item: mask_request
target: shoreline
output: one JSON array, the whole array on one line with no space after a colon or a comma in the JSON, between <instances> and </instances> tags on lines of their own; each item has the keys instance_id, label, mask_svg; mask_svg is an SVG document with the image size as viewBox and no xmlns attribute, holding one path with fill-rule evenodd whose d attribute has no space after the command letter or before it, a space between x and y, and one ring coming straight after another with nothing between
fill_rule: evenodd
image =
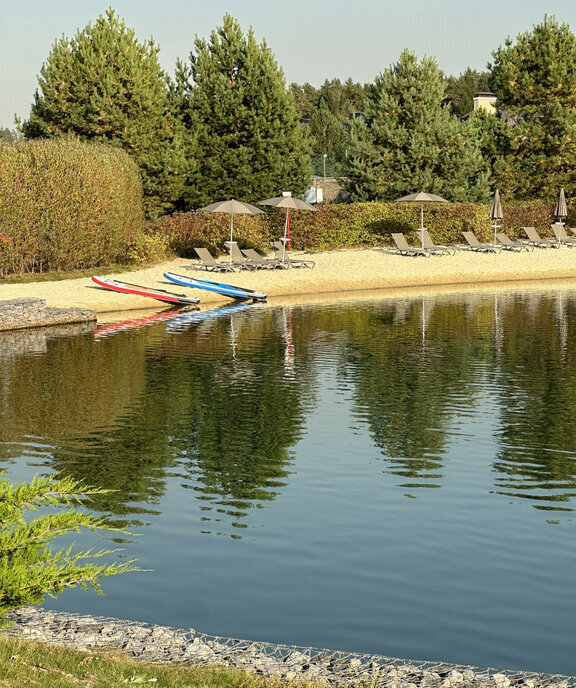
<instances>
[{"instance_id":1,"label":"shoreline","mask_svg":"<svg viewBox=\"0 0 576 688\"><path fill-rule=\"evenodd\" d=\"M121 651L139 661L156 664L188 664L194 666L224 666L237 668L287 681L310 681L353 688L361 682L378 688L575 688L576 676L508 669L485 668L428 660L414 660L393 658L382 655L279 644L208 635L191 628L181 629L142 622L54 611L33 607L26 607L10 613L8 618L16 623L4 630L5 634L36 642L41 642L90 652L105 649Z\"/></svg>"},{"instance_id":2,"label":"shoreline","mask_svg":"<svg viewBox=\"0 0 576 688\"><path fill-rule=\"evenodd\" d=\"M295 252L295 257L304 256L317 262L314 268L294 268L287 270L240 271L232 273L215 273L199 269L199 261L176 258L157 265L106 276L114 279L200 297L200 306L225 303L231 300L214 293L188 289L169 282L162 275L167 271L229 283L265 292L269 301L276 303L299 303L369 297L428 292L459 292L484 289L545 288L560 288L576 286L576 253L566 246L558 249L536 249L530 252L501 251L495 255L462 250L451 256L411 257L389 254L383 249L358 249L306 254ZM139 311L159 312L171 305L148 298L114 292L99 287L87 277L51 282L40 282L21 284L0 284L0 301L28 297L44 299L48 308L74 308L95 311L100 322L105 314Z\"/></svg>"}]
</instances>

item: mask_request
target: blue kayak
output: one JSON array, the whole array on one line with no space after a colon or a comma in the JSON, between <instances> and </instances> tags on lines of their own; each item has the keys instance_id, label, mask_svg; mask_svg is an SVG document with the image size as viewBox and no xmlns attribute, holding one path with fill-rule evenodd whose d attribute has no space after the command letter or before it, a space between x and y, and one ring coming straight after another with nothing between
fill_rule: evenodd
<instances>
[{"instance_id":1,"label":"blue kayak","mask_svg":"<svg viewBox=\"0 0 576 688\"><path fill-rule=\"evenodd\" d=\"M207 290L235 299L251 299L255 301L262 301L266 299L267 295L261 292L237 286L189 277L167 272L163 276L170 281L180 285Z\"/></svg>"}]
</instances>

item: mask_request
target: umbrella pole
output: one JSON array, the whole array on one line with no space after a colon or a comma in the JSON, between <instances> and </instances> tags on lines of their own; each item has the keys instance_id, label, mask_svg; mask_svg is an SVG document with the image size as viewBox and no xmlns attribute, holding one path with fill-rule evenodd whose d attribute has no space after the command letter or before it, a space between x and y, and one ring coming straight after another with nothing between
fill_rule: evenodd
<instances>
[{"instance_id":1,"label":"umbrella pole","mask_svg":"<svg viewBox=\"0 0 576 688\"><path fill-rule=\"evenodd\" d=\"M234 214L232 212L230 215L231 220L230 221L230 264L232 264L232 251L233 231L233 218Z\"/></svg>"},{"instance_id":2,"label":"umbrella pole","mask_svg":"<svg viewBox=\"0 0 576 688\"><path fill-rule=\"evenodd\" d=\"M288 237L287 239L288 229L288 216L289 210L287 209L285 221L284 232L284 239L282 243L283 245L282 258L282 262L284 263L285 262L285 258L287 247Z\"/></svg>"},{"instance_id":3,"label":"umbrella pole","mask_svg":"<svg viewBox=\"0 0 576 688\"><path fill-rule=\"evenodd\" d=\"M423 210L423 205L421 202L421 244L422 250L424 247L424 233L423 235L424 229Z\"/></svg>"}]
</instances>

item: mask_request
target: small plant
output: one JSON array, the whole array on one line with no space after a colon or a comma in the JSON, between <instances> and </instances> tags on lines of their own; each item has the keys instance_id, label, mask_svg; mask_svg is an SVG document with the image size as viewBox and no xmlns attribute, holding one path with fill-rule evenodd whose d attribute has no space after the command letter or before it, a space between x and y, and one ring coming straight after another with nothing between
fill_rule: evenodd
<instances>
[{"instance_id":1,"label":"small plant","mask_svg":"<svg viewBox=\"0 0 576 688\"><path fill-rule=\"evenodd\" d=\"M8 624L6 617L8 612L29 604L40 604L46 596L56 597L66 589L79 586L85 589L91 588L101 593L99 582L101 578L131 571L141 570L133 565L133 560L118 564L101 564L94 561L119 550L90 550L74 552L73 546L53 552L49 545L52 540L68 533L85 529L95 532L105 531L124 532L107 524L102 518L96 518L76 508L82 504L81 499L110 491L87 486L70 478L49 477L36 477L29 483L12 484L5 478L0 478L0 626ZM55 507L57 512L26 520L25 514L46 507Z\"/></svg>"}]
</instances>

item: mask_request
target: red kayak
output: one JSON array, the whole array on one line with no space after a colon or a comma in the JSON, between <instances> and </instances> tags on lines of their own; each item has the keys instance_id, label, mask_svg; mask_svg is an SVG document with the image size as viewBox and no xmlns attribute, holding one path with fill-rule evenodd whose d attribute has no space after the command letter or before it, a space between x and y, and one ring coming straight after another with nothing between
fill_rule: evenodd
<instances>
[{"instance_id":1,"label":"red kayak","mask_svg":"<svg viewBox=\"0 0 576 688\"><path fill-rule=\"evenodd\" d=\"M136 285L102 277L94 276L91 279L98 285L111 290L123 293L149 297L165 302L183 305L192 305L200 303L200 299L181 294L172 293L165 290Z\"/></svg>"}]
</instances>

